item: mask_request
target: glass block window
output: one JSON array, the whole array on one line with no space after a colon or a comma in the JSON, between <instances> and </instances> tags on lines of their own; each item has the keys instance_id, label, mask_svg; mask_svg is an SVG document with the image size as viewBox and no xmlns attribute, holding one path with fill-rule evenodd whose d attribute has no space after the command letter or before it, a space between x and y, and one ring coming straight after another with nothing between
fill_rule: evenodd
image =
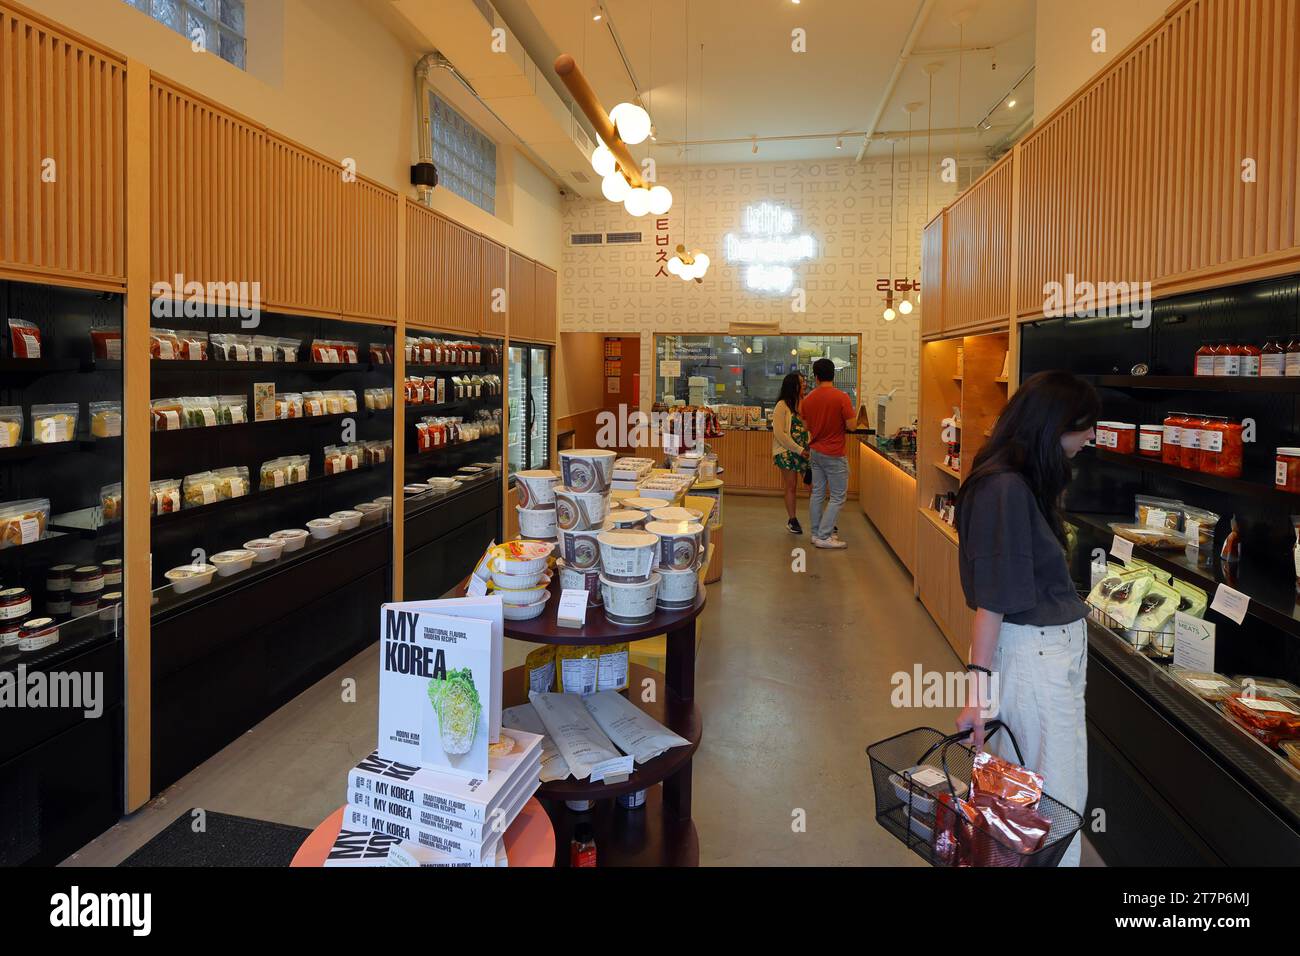
<instances>
[{"instance_id":1,"label":"glass block window","mask_svg":"<svg viewBox=\"0 0 1300 956\"><path fill-rule=\"evenodd\" d=\"M438 172L439 184L490 213L495 214L496 168L496 143L434 93L429 91L429 111L431 120L433 160Z\"/></svg>"},{"instance_id":2,"label":"glass block window","mask_svg":"<svg viewBox=\"0 0 1300 956\"><path fill-rule=\"evenodd\" d=\"M241 69L245 68L245 41L244 26L245 0L125 0L125 2L174 30L191 42L200 41L205 49Z\"/></svg>"}]
</instances>

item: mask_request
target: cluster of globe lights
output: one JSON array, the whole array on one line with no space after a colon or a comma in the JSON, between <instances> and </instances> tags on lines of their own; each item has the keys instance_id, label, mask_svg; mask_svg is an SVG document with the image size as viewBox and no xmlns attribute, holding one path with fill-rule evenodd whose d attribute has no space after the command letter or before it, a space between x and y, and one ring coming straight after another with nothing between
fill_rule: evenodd
<instances>
[{"instance_id":1,"label":"cluster of globe lights","mask_svg":"<svg viewBox=\"0 0 1300 956\"><path fill-rule=\"evenodd\" d=\"M706 253L696 251L693 256L691 261L687 261L676 255L669 259L667 265L668 272L679 277L684 281L701 280L709 268L710 260Z\"/></svg>"},{"instance_id":2,"label":"cluster of globe lights","mask_svg":"<svg viewBox=\"0 0 1300 956\"><path fill-rule=\"evenodd\" d=\"M592 152L591 167L602 180L602 193L609 201L623 204L628 214L637 218L650 214L662 215L671 208L673 198L670 190L661 185L633 188L619 169L614 154L598 136L599 146ZM628 145L638 145L650 135L651 125L649 114L642 107L629 103L620 103L610 111L609 116L623 142Z\"/></svg>"}]
</instances>

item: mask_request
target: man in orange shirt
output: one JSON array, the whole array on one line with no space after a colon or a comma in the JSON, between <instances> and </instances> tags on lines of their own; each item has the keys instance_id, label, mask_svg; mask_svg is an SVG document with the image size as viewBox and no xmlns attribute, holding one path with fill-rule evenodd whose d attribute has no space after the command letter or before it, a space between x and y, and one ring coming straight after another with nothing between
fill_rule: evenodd
<instances>
[{"instance_id":1,"label":"man in orange shirt","mask_svg":"<svg viewBox=\"0 0 1300 956\"><path fill-rule=\"evenodd\" d=\"M830 359L822 358L813 363L813 372L818 384L801 403L800 414L809 432L812 479L810 510L812 544L817 548L842 549L848 546L834 531L837 517L846 497L849 471L846 453L845 431L856 418L856 413L846 393L834 386L835 365ZM824 502L829 489L829 502Z\"/></svg>"}]
</instances>

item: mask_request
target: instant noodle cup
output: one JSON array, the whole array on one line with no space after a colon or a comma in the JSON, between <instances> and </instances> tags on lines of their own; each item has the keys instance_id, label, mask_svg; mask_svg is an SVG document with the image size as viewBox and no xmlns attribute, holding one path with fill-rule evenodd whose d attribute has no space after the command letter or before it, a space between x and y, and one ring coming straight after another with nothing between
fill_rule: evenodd
<instances>
[{"instance_id":1,"label":"instant noodle cup","mask_svg":"<svg viewBox=\"0 0 1300 956\"><path fill-rule=\"evenodd\" d=\"M644 624L652 619L656 609L657 594L660 578L659 573L653 572L646 581L631 583L612 580L607 575L601 574L601 585L606 617L613 623L627 625Z\"/></svg>"},{"instance_id":2,"label":"instant noodle cup","mask_svg":"<svg viewBox=\"0 0 1300 956\"><path fill-rule=\"evenodd\" d=\"M555 507L557 525L560 530L573 530L602 529L608 509L608 496L603 492L583 492L567 487L557 487Z\"/></svg>"},{"instance_id":3,"label":"instant noodle cup","mask_svg":"<svg viewBox=\"0 0 1300 956\"><path fill-rule=\"evenodd\" d=\"M648 580L654 568L660 538L649 531L629 531L602 531L598 538L603 579L621 583L636 583Z\"/></svg>"},{"instance_id":4,"label":"instant noodle cup","mask_svg":"<svg viewBox=\"0 0 1300 956\"><path fill-rule=\"evenodd\" d=\"M660 539L656 561L659 568L677 571L697 569L703 558L703 525L695 522L661 521L648 522L645 527L646 532L654 534Z\"/></svg>"},{"instance_id":5,"label":"instant noodle cup","mask_svg":"<svg viewBox=\"0 0 1300 956\"><path fill-rule=\"evenodd\" d=\"M549 470L529 470L516 472L516 490L520 509L553 509L555 505L555 488L561 478L557 472Z\"/></svg>"},{"instance_id":6,"label":"instant noodle cup","mask_svg":"<svg viewBox=\"0 0 1300 956\"><path fill-rule=\"evenodd\" d=\"M607 492L610 488L615 462L617 455L613 450L591 449L570 449L560 451L559 454L564 485L576 492Z\"/></svg>"},{"instance_id":7,"label":"instant noodle cup","mask_svg":"<svg viewBox=\"0 0 1300 956\"><path fill-rule=\"evenodd\" d=\"M567 561L560 561L557 566L562 589L585 589L588 593L588 606L597 606L603 603L603 598L600 586L600 572L598 567L584 569L571 566Z\"/></svg>"},{"instance_id":8,"label":"instant noodle cup","mask_svg":"<svg viewBox=\"0 0 1300 956\"><path fill-rule=\"evenodd\" d=\"M559 536L560 553L567 565L577 570L591 570L600 568L600 554L599 537L603 530L589 529L591 530L562 530Z\"/></svg>"},{"instance_id":9,"label":"instant noodle cup","mask_svg":"<svg viewBox=\"0 0 1300 956\"><path fill-rule=\"evenodd\" d=\"M699 573L697 569L679 570L667 570L660 567L657 571L660 579L657 601L658 607L673 610L688 609L693 607L697 596L699 584Z\"/></svg>"}]
</instances>

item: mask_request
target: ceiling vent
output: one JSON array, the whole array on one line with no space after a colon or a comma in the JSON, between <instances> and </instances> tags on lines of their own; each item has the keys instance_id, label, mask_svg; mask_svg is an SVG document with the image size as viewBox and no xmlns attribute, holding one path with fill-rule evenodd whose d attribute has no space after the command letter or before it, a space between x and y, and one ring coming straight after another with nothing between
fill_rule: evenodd
<instances>
[{"instance_id":1,"label":"ceiling vent","mask_svg":"<svg viewBox=\"0 0 1300 956\"><path fill-rule=\"evenodd\" d=\"M571 177L578 182L585 184L591 181L589 177L585 172L578 170L574 170L570 172Z\"/></svg>"},{"instance_id":2,"label":"ceiling vent","mask_svg":"<svg viewBox=\"0 0 1300 956\"><path fill-rule=\"evenodd\" d=\"M642 232L612 232L606 234L605 240L607 244L638 244L642 242Z\"/></svg>"},{"instance_id":3,"label":"ceiling vent","mask_svg":"<svg viewBox=\"0 0 1300 956\"><path fill-rule=\"evenodd\" d=\"M572 246L586 246L603 244L604 240L603 234L598 233L574 233L570 235L570 240L569 244Z\"/></svg>"}]
</instances>

